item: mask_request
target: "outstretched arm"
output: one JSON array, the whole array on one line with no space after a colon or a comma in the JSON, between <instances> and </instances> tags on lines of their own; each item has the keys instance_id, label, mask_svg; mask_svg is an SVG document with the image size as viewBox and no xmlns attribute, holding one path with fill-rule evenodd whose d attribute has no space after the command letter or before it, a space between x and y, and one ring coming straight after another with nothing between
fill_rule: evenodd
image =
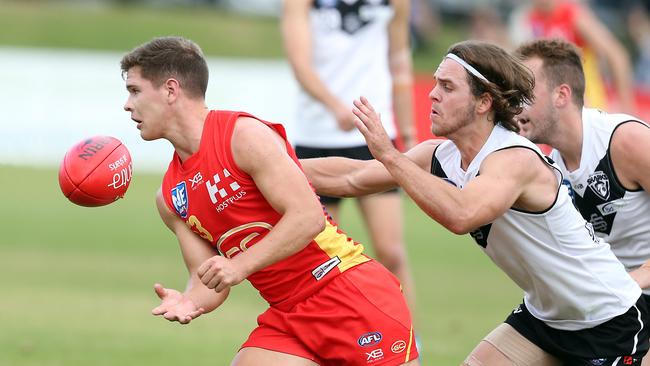
<instances>
[{"instance_id":1,"label":"outstretched arm","mask_svg":"<svg viewBox=\"0 0 650 366\"><path fill-rule=\"evenodd\" d=\"M379 117L367 100L363 97L356 101L354 113L358 118L356 125L365 138L374 157L382 163L397 182L426 214L456 234L464 234L493 221L513 206L532 211L546 209L555 198L557 184L547 184L557 179L550 170L532 169L543 164L538 156L528 149L516 148L494 152L482 162L480 176L470 181L462 190L435 176L424 170L394 148L381 124ZM534 197L525 194L526 191L539 192Z\"/></svg>"},{"instance_id":2,"label":"outstretched arm","mask_svg":"<svg viewBox=\"0 0 650 366\"><path fill-rule=\"evenodd\" d=\"M356 197L385 191L396 187L397 183L387 169L378 160L361 160L338 157L301 159L301 164L309 180L318 194L340 197ZM421 168L428 171L430 168L433 152L439 141L435 140L429 140L421 143L407 152L406 156Z\"/></svg>"},{"instance_id":3,"label":"outstretched arm","mask_svg":"<svg viewBox=\"0 0 650 366\"><path fill-rule=\"evenodd\" d=\"M182 220L172 213L165 203L161 192L159 189L156 199L157 208L164 223L177 237L186 266L189 272L189 278L187 286L183 293L173 289L164 288L161 284L154 284L154 289L162 303L151 311L153 315L161 315L169 321L176 321L185 325L202 314L214 310L224 302L228 295L228 291L217 293L203 285L197 274L199 266L206 260L216 254L207 242L191 231L189 227Z\"/></svg>"}]
</instances>

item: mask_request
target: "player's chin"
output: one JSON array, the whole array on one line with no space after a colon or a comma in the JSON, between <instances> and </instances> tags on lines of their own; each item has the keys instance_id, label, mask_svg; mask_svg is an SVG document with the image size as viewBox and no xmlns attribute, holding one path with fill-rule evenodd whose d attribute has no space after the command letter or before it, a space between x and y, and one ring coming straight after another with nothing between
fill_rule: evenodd
<instances>
[{"instance_id":1,"label":"player's chin","mask_svg":"<svg viewBox=\"0 0 650 366\"><path fill-rule=\"evenodd\" d=\"M532 141L533 140L533 136L532 132L529 128L523 127L523 129L521 124L519 124L520 129L518 134Z\"/></svg>"},{"instance_id":2,"label":"player's chin","mask_svg":"<svg viewBox=\"0 0 650 366\"><path fill-rule=\"evenodd\" d=\"M152 141L157 139L161 137L157 136L156 136L150 133L145 129L141 129L140 131L140 135L143 140L148 141Z\"/></svg>"}]
</instances>

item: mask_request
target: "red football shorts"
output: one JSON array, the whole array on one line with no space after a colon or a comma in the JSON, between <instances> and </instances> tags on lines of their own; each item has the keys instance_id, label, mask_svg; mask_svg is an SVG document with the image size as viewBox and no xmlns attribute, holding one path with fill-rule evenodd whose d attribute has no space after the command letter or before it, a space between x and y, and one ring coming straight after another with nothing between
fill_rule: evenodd
<instances>
[{"instance_id":1,"label":"red football shorts","mask_svg":"<svg viewBox=\"0 0 650 366\"><path fill-rule=\"evenodd\" d=\"M258 324L242 347L256 347L294 355L311 360L321 365L400 365L418 357L412 326L412 319L398 281L386 268L374 261L369 261L348 270L341 274L317 292L297 304L288 311L284 311L271 307L257 318Z\"/></svg>"}]
</instances>

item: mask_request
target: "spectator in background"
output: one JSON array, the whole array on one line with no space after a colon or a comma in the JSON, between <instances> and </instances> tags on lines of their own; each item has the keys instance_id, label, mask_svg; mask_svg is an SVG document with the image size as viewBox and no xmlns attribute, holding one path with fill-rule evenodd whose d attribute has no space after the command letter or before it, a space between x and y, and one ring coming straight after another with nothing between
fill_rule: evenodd
<instances>
[{"instance_id":1,"label":"spectator in background","mask_svg":"<svg viewBox=\"0 0 650 366\"><path fill-rule=\"evenodd\" d=\"M429 45L437 35L439 32L439 27L440 23L438 9L428 0L413 0L411 8L410 23L410 27L412 46L413 50L423 49L427 49Z\"/></svg>"},{"instance_id":2,"label":"spectator in background","mask_svg":"<svg viewBox=\"0 0 650 366\"><path fill-rule=\"evenodd\" d=\"M528 3L524 3L514 10L510 19L510 32L514 45L537 38L563 38L575 44L582 49L585 75L587 80L586 101L587 106L609 110L615 110L632 114L636 112L634 97L634 88L632 74L632 68L627 51L617 39L602 23L594 14L589 7L578 1L568 0L533 0ZM604 61L607 67L616 91L617 104L609 105L600 61Z\"/></svg>"},{"instance_id":3,"label":"spectator in background","mask_svg":"<svg viewBox=\"0 0 650 366\"><path fill-rule=\"evenodd\" d=\"M630 10L628 18L628 30L636 48L637 52L637 56L635 64L635 80L637 84L650 92L650 18L649 14L650 10L650 1L639 2Z\"/></svg>"},{"instance_id":4,"label":"spectator in background","mask_svg":"<svg viewBox=\"0 0 650 366\"><path fill-rule=\"evenodd\" d=\"M338 156L369 160L372 156L362 135L354 128L352 108L353 99L361 95L369 96L376 103L377 109L387 122L385 126L391 139L396 140L398 135L393 120L394 115L404 149L415 144L412 91L413 87L412 64L409 43L410 0L351 0L347 1L329 0L286 0L283 6L282 29L287 56L301 89L299 97L294 135L290 136L299 158ZM413 312L415 303L414 290L403 239L402 200L397 189L357 199L378 260L401 280L405 294ZM338 222L340 198L321 196L321 201L330 215Z\"/></svg>"},{"instance_id":5,"label":"spectator in background","mask_svg":"<svg viewBox=\"0 0 650 366\"><path fill-rule=\"evenodd\" d=\"M512 48L511 42L509 36L507 27L498 9L493 7L484 6L475 8L470 15L470 33L469 38L472 39L491 43L495 44L507 50Z\"/></svg>"}]
</instances>

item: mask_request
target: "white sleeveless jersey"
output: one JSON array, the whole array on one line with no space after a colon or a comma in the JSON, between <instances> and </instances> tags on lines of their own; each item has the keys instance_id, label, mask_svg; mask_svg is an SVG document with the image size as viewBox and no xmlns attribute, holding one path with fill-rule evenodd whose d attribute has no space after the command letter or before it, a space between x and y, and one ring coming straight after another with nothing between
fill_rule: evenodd
<instances>
[{"instance_id":1,"label":"white sleeveless jersey","mask_svg":"<svg viewBox=\"0 0 650 366\"><path fill-rule=\"evenodd\" d=\"M395 12L387 0L314 0L310 15L312 38L312 62L316 72L331 92L352 109L354 100L364 95L380 114L389 137L395 138L396 130L393 122L392 99L392 81L388 61L388 26ZM347 132L339 129L335 117L325 106L301 89L298 96L297 112L291 141L296 145L311 147L326 148L352 147L366 145L364 138L356 128Z\"/></svg>"},{"instance_id":2,"label":"white sleeveless jersey","mask_svg":"<svg viewBox=\"0 0 650 366\"><path fill-rule=\"evenodd\" d=\"M619 125L627 121L638 121L633 123L642 123L638 118L623 114L608 114L595 109L584 108L582 116L583 122L583 141L580 165L577 170L569 172L557 150L552 151L551 156L558 164L565 178L565 183L571 189L575 205L585 219L591 223L596 233L611 245L612 250L629 272L650 259L650 194L642 189L631 191L625 189L620 183L611 162L609 148L612 134ZM650 289L643 292L650 295Z\"/></svg>"},{"instance_id":3,"label":"white sleeveless jersey","mask_svg":"<svg viewBox=\"0 0 650 366\"><path fill-rule=\"evenodd\" d=\"M573 206L566 187L561 184L561 176L556 165L544 157L538 147L523 137L500 126L496 126L485 144L471 163L466 171L462 170L460 154L453 142L446 141L439 145L434 153L431 170L433 174L442 178L462 189L470 181L479 175L481 163L489 154L498 150L515 147L523 147L533 150L546 163L554 169L558 178L558 192L556 200L550 208L542 212L527 212L511 208L494 221L475 230L471 235L488 256L525 292L524 301L531 314L551 327L564 330L578 330L593 327L626 312L637 300L642 292L611 251L608 244L594 235L593 230Z\"/></svg>"}]
</instances>

